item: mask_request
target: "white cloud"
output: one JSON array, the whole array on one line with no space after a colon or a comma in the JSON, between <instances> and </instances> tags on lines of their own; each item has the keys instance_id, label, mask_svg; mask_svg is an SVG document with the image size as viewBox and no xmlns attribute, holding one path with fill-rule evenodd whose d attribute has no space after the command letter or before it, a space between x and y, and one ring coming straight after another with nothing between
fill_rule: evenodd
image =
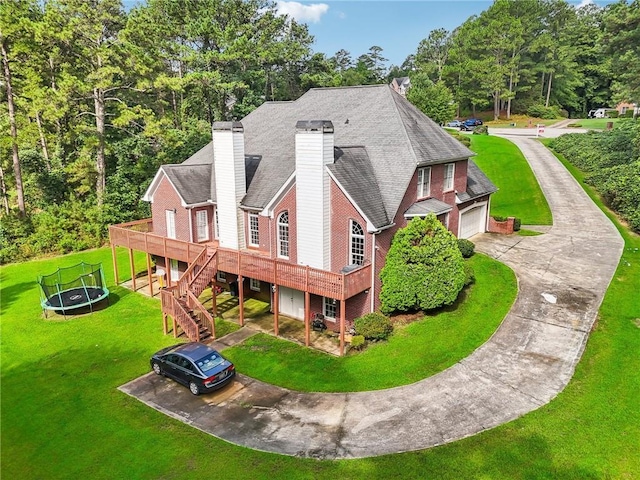
<instances>
[{"instance_id":1,"label":"white cloud","mask_svg":"<svg viewBox=\"0 0 640 480\"><path fill-rule=\"evenodd\" d=\"M594 1L592 0L581 0L581 2L577 5L574 6L576 7L574 8L579 9L588 5L593 4L594 4Z\"/></svg>"},{"instance_id":2,"label":"white cloud","mask_svg":"<svg viewBox=\"0 0 640 480\"><path fill-rule=\"evenodd\" d=\"M277 1L276 8L279 14L284 15L288 15L299 22L307 22L318 23L323 15L329 10L329 5L323 3L313 4L304 4L293 1Z\"/></svg>"}]
</instances>

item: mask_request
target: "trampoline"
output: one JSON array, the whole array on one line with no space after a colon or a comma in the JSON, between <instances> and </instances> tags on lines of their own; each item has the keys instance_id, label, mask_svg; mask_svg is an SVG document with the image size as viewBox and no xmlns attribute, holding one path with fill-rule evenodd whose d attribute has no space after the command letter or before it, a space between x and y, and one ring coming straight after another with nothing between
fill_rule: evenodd
<instances>
[{"instance_id":1,"label":"trampoline","mask_svg":"<svg viewBox=\"0 0 640 480\"><path fill-rule=\"evenodd\" d=\"M60 268L53 274L38 277L41 295L41 307L46 318L48 310L61 311L66 319L66 313L84 307L89 307L93 312L93 305L108 297L109 293L106 284L101 264L90 264L82 262L72 267Z\"/></svg>"}]
</instances>

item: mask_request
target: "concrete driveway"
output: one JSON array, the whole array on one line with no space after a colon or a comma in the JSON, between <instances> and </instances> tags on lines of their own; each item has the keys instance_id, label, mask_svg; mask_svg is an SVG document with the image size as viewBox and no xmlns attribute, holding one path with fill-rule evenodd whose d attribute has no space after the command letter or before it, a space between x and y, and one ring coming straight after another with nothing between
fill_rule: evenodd
<instances>
[{"instance_id":1,"label":"concrete driveway","mask_svg":"<svg viewBox=\"0 0 640 480\"><path fill-rule=\"evenodd\" d=\"M542 145L530 138L512 137L532 166L553 211L554 225L546 234L535 237L503 236L484 234L474 238L478 249L509 265L518 275L519 293L513 308L491 339L467 358L443 372L411 385L380 391L336 394L300 393L272 386L240 375L236 382L222 392L194 398L187 389L150 373L123 386L121 390L170 416L232 443L260 450L298 456L334 459L366 457L428 448L467 437L517 418L551 401L569 382L582 353L604 294L618 264L624 243L618 232L556 159Z\"/></svg>"}]
</instances>

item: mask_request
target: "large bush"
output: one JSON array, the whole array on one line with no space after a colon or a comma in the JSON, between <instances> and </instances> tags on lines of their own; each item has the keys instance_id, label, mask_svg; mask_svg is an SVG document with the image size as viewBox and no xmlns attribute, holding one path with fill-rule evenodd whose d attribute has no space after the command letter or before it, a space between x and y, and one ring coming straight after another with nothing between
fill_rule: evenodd
<instances>
[{"instance_id":1,"label":"large bush","mask_svg":"<svg viewBox=\"0 0 640 480\"><path fill-rule=\"evenodd\" d=\"M636 232L640 232L640 124L631 120L620 120L612 131L564 135L556 139L549 145L585 173L585 181L593 186L601 195L606 204L621 215Z\"/></svg>"},{"instance_id":2,"label":"large bush","mask_svg":"<svg viewBox=\"0 0 640 480\"><path fill-rule=\"evenodd\" d=\"M535 104L528 107L527 112L529 116L538 118L547 119L553 119L561 117L560 110L556 107L546 107L540 104Z\"/></svg>"},{"instance_id":3,"label":"large bush","mask_svg":"<svg viewBox=\"0 0 640 480\"><path fill-rule=\"evenodd\" d=\"M382 287L380 295L382 313L397 311L428 310L453 303L463 287L465 279L462 254L459 249L455 236L442 225L433 214L429 214L425 219L415 218L404 228L396 232L386 259L386 263L381 272Z\"/></svg>"},{"instance_id":4,"label":"large bush","mask_svg":"<svg viewBox=\"0 0 640 480\"><path fill-rule=\"evenodd\" d=\"M384 340L392 333L393 327L388 317L380 313L374 312L358 318L354 321L354 325L357 336L361 336L369 340Z\"/></svg>"}]
</instances>

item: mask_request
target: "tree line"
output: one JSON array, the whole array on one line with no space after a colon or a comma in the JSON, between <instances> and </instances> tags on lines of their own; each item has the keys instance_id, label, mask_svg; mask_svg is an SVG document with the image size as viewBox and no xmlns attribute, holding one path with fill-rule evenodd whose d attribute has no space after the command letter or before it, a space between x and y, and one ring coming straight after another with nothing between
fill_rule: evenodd
<instances>
[{"instance_id":1,"label":"tree line","mask_svg":"<svg viewBox=\"0 0 640 480\"><path fill-rule=\"evenodd\" d=\"M0 140L0 261L5 262L49 252L60 252L98 246L106 241L107 225L148 216L148 205L139 200L160 164L180 162L209 141L212 121L241 118L267 100L294 100L312 87L384 83L397 76L411 76L413 101L442 123L456 112L494 107L496 114L524 111L534 105L562 108L574 113L609 103L612 98L638 98L639 82L640 0L618 2L603 9L588 6L577 10L562 0L497 0L489 9L452 32L436 29L425 38L401 66L387 69L382 47L373 46L358 57L343 49L330 56L312 51L313 38L305 25L279 13L271 0L148 0L127 11L119 0L8 0L0 3L1 123L3 134ZM432 106L422 106L420 98Z\"/></svg>"}]
</instances>

